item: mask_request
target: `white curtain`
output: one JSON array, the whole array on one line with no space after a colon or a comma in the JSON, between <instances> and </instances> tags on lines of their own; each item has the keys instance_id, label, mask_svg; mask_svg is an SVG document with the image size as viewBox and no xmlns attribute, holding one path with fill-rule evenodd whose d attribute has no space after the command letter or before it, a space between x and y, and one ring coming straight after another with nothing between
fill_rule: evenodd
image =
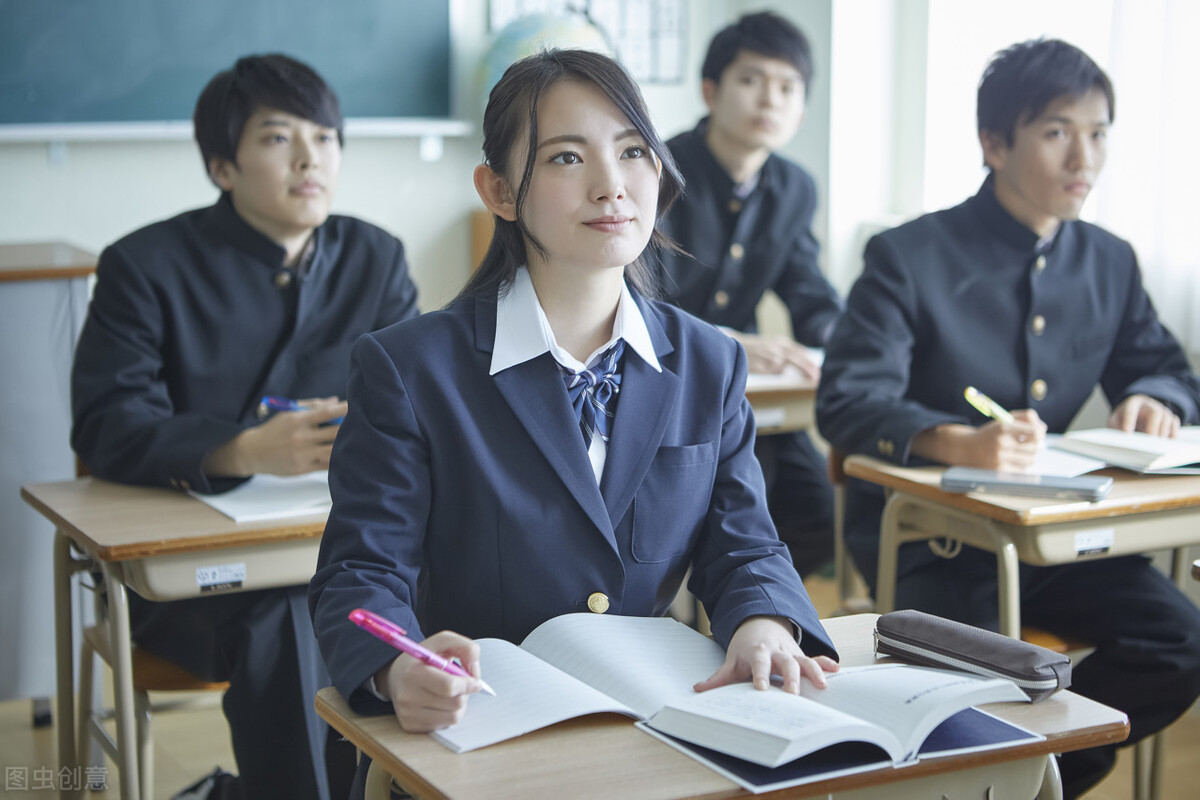
<instances>
[{"instance_id":1,"label":"white curtain","mask_svg":"<svg viewBox=\"0 0 1200 800\"><path fill-rule=\"evenodd\" d=\"M1192 0L1118 0L1114 1L1108 71L1115 83L1116 117L1109 148L1109 157L1096 205L1096 223L1129 240L1137 251L1145 283L1162 319L1195 358L1200 357L1200 4Z\"/></svg>"}]
</instances>

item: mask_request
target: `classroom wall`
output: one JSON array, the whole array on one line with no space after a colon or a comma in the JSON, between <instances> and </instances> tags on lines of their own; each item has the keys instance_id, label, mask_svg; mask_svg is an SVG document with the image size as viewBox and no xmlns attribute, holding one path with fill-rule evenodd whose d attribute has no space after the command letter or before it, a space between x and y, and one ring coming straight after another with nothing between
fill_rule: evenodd
<instances>
[{"instance_id":1,"label":"classroom wall","mask_svg":"<svg viewBox=\"0 0 1200 800\"><path fill-rule=\"evenodd\" d=\"M149 222L213 202L217 194L205 175L192 141L136 142L0 143L0 242L63 239L97 252L116 238ZM478 102L474 86L475 69L488 44L487 0L453 0L455 110L458 117L473 120L471 135L446 140L443 158L433 163L422 161L414 138L348 139L334 211L362 217L391 231L405 242L424 309L436 308L451 298L469 273L469 213L480 206L472 185L471 172L479 161ZM812 171L823 195L828 187L830 40L831 0L759 3L744 0L689 2L689 51L685 82L675 85L646 85L643 90L659 131L666 137L691 127L704 111L699 88L699 67L711 32L742 13L770 6L797 22L812 38L817 61L817 75L804 126L786 152ZM824 239L824 196L817 221L818 237Z\"/></svg>"},{"instance_id":2,"label":"classroom wall","mask_svg":"<svg viewBox=\"0 0 1200 800\"><path fill-rule=\"evenodd\" d=\"M97 252L106 244L143 224L213 202L217 192L208 182L192 141L156 141L152 142L74 142L52 146L46 143L0 144L0 241L64 239ZM471 171L479 161L478 125L468 137L446 140L443 158L433 163L421 161L416 138L348 139L334 211L362 217L391 231L405 241L424 309L439 307L452 297L469 272L469 213L480 205L472 186ZM487 0L454 0L452 11L455 24L455 107L460 116L475 117L478 113L474 87L475 65L487 48ZM697 78L680 85L646 88L646 95L658 121L694 119L702 112ZM694 3L690 8L692 54L706 42L713 19L723 19L725 3Z\"/></svg>"}]
</instances>

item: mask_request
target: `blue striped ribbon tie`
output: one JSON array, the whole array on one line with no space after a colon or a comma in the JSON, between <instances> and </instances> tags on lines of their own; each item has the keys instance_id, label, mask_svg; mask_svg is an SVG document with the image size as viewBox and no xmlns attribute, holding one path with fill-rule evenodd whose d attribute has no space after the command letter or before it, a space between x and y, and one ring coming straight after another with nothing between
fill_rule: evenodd
<instances>
[{"instance_id":1,"label":"blue striped ribbon tie","mask_svg":"<svg viewBox=\"0 0 1200 800\"><path fill-rule=\"evenodd\" d=\"M599 435L602 441L607 443L610 437L611 425L615 412L617 397L620 391L621 375L617 370L624 348L624 340L619 340L602 355L594 367L576 373L560 365L570 401L578 417L585 447L590 447L594 435Z\"/></svg>"}]
</instances>

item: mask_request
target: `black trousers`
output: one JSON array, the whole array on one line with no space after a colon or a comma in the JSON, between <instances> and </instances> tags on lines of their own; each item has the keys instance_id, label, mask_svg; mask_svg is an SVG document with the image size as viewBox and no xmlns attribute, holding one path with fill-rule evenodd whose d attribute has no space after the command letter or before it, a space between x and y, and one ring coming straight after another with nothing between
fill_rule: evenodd
<instances>
[{"instance_id":1,"label":"black trousers","mask_svg":"<svg viewBox=\"0 0 1200 800\"><path fill-rule=\"evenodd\" d=\"M1185 712L1200 694L1200 610L1145 557L1133 556L1046 567L1019 565L1021 622L1061 636L1086 642L1096 649L1073 668L1071 690L1128 714L1131 730L1126 746L1163 729ZM897 583L896 608L913 608L993 630L999 630L996 555L965 546L953 559L940 559L901 578ZM1116 745L1064 754L1060 759L1065 796L1076 797L1101 780L1114 766ZM927 547L925 543L913 543L904 547Z\"/></svg>"},{"instance_id":2,"label":"black trousers","mask_svg":"<svg viewBox=\"0 0 1200 800\"><path fill-rule=\"evenodd\" d=\"M763 436L756 439L755 453L763 469L767 488L769 510L781 540L788 546L796 570L803 577L816 571L831 561L834 553L833 522L833 490L829 480L827 462L805 432Z\"/></svg>"},{"instance_id":3,"label":"black trousers","mask_svg":"<svg viewBox=\"0 0 1200 800\"><path fill-rule=\"evenodd\" d=\"M238 787L242 798L300 798L306 800L339 800L347 796L354 769L355 748L334 735L313 709L316 690L331 683L318 650L307 606L306 585L161 603L150 602L130 592L131 630L137 646L180 665L204 679L231 682L223 700L238 771Z\"/></svg>"}]
</instances>

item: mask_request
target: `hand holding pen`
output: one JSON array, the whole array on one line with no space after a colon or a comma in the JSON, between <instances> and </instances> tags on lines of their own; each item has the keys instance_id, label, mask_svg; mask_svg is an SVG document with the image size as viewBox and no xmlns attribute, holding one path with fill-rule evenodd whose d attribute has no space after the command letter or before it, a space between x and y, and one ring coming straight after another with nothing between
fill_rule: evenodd
<instances>
[{"instance_id":1,"label":"hand holding pen","mask_svg":"<svg viewBox=\"0 0 1200 800\"><path fill-rule=\"evenodd\" d=\"M444 631L429 637L422 644L410 640L402 628L364 609L356 609L349 615L351 620L368 632L414 658L410 659L396 658L375 674L376 689L391 699L398 720L404 730L414 733L430 732L455 724L465 712L469 695L477 691L496 694L487 683L473 675L459 660L471 666L478 662L478 646L469 639L453 632ZM447 659L444 654L455 656Z\"/></svg>"},{"instance_id":2,"label":"hand holding pen","mask_svg":"<svg viewBox=\"0 0 1200 800\"><path fill-rule=\"evenodd\" d=\"M458 661L445 658L407 637L405 629L365 609L356 609L349 614L350 620L368 632L399 650L434 668L462 677L474 678ZM495 697L495 691L483 680L475 678L478 682L482 691Z\"/></svg>"},{"instance_id":3,"label":"hand holding pen","mask_svg":"<svg viewBox=\"0 0 1200 800\"><path fill-rule=\"evenodd\" d=\"M975 429L966 457L955 463L965 466L974 466L1002 471L1019 472L1027 471L1032 467L1044 440L1046 427L1032 408L1010 412L973 386L967 386L964 391L964 398L977 410L996 422Z\"/></svg>"}]
</instances>

